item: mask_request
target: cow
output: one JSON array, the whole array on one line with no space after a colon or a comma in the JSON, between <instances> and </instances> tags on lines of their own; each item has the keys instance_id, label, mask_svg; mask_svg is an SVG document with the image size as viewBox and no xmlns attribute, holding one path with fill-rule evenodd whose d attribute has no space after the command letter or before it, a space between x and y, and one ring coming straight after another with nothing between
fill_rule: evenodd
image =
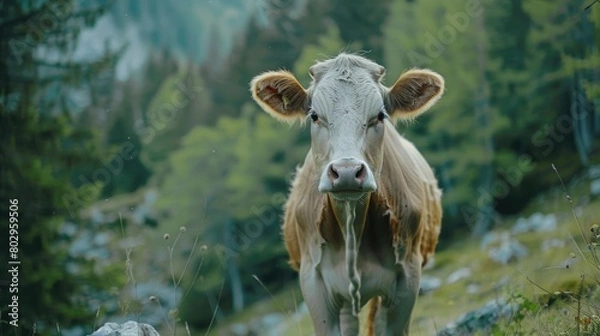
<instances>
[{"instance_id":1,"label":"cow","mask_svg":"<svg viewBox=\"0 0 600 336\"><path fill-rule=\"evenodd\" d=\"M383 86L382 81L386 71L384 67L360 55L342 53L333 58L318 62L308 69L312 82L306 90L291 73L283 70L265 72L253 78L250 84L251 96L263 110L279 120L292 123L299 120L310 123L311 145L302 166L298 167L284 209L283 237L291 267L299 272L300 287L317 335L359 335L358 315L364 303L368 303L367 335L408 335L411 315L418 294L422 267L434 254L441 226L441 191L432 169L414 145L399 134L395 126L396 121L413 119L433 106L444 93L444 78L429 69L411 69L403 73L391 87Z\"/></svg>"}]
</instances>

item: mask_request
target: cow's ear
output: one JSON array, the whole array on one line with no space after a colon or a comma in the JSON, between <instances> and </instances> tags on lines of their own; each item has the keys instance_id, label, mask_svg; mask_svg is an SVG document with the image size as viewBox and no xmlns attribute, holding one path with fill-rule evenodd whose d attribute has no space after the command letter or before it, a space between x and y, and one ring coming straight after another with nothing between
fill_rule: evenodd
<instances>
[{"instance_id":1,"label":"cow's ear","mask_svg":"<svg viewBox=\"0 0 600 336\"><path fill-rule=\"evenodd\" d=\"M412 119L424 112L434 105L442 96L444 89L444 80L442 76L430 70L418 69L412 69L402 74L388 92L388 101L390 114L393 119Z\"/></svg>"},{"instance_id":2,"label":"cow's ear","mask_svg":"<svg viewBox=\"0 0 600 336\"><path fill-rule=\"evenodd\" d=\"M288 122L292 122L299 118L305 118L308 98L307 92L292 74L286 71L272 71L264 73L253 78L250 85L253 98L261 108L274 117L280 120Z\"/></svg>"}]
</instances>

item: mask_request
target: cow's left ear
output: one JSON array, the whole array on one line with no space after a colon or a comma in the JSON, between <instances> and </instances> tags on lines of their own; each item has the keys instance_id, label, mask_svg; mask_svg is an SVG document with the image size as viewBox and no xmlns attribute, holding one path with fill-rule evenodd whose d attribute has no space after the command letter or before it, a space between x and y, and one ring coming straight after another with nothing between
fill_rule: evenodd
<instances>
[{"instance_id":1,"label":"cow's left ear","mask_svg":"<svg viewBox=\"0 0 600 336\"><path fill-rule=\"evenodd\" d=\"M304 118L306 115L306 109L308 98L307 92L292 74L286 71L270 71L254 77L250 84L253 98L263 110L277 119L291 123L299 118Z\"/></svg>"},{"instance_id":2,"label":"cow's left ear","mask_svg":"<svg viewBox=\"0 0 600 336\"><path fill-rule=\"evenodd\" d=\"M412 69L402 74L392 87L388 90L388 100L390 116L395 119L412 119L424 112L434 105L442 96L444 89L444 80L442 76L430 70L418 69Z\"/></svg>"}]
</instances>

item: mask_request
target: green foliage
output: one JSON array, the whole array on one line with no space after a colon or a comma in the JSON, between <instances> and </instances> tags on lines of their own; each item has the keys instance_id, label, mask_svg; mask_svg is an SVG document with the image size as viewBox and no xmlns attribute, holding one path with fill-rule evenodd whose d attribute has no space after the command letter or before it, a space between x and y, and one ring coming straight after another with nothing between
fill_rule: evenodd
<instances>
[{"instance_id":1,"label":"green foliage","mask_svg":"<svg viewBox=\"0 0 600 336\"><path fill-rule=\"evenodd\" d=\"M89 325L94 313L87 307L89 293L108 290L111 284L117 284L122 276L113 272L99 274L94 266L94 261L68 255L68 247L58 231L72 211L64 200L65 195L78 194L70 182L70 169L75 161L97 160L98 151L89 151L89 146L70 147L69 140L79 137L82 132L72 128L66 118L42 116L37 109L31 107L17 111L8 111L0 104L0 120L2 139L0 145L2 156L2 185L0 189L0 198L7 201L11 199L18 200L19 259L21 263L19 267L19 321L21 333L30 331L37 324L37 334L45 334L50 331L43 326L52 326L57 323L66 328L76 325ZM79 272L73 273L65 269L67 263L79 264ZM1 228L3 238L8 236L8 225ZM2 249L3 260L8 260L8 249ZM112 281L108 282L102 277L112 275Z\"/></svg>"},{"instance_id":2,"label":"green foliage","mask_svg":"<svg viewBox=\"0 0 600 336\"><path fill-rule=\"evenodd\" d=\"M301 84L302 83L306 88L311 80L307 70L318 60L324 60L333 57L345 49L352 50L356 50L360 49L360 44L354 43L345 48L344 44L340 36L340 31L338 27L333 24L330 24L327 29L326 33L320 36L315 44L309 44L304 47L294 66L294 74Z\"/></svg>"},{"instance_id":3,"label":"green foliage","mask_svg":"<svg viewBox=\"0 0 600 336\"><path fill-rule=\"evenodd\" d=\"M181 149L172 154L170 158L170 173L164 184L158 209L171 213L168 222L178 225L188 225L198 222L206 210L215 221L228 217L239 220L251 217L248 200L252 200L254 205L269 204L273 192L285 190L285 183L283 179L299 159L300 150L294 148L294 141L299 133L292 129L282 131L285 127L264 113L256 114L256 109L247 105L246 117L238 118L221 117L215 126L201 126L192 130L183 140ZM203 208L205 201L207 209Z\"/></svg>"},{"instance_id":4,"label":"green foliage","mask_svg":"<svg viewBox=\"0 0 600 336\"><path fill-rule=\"evenodd\" d=\"M6 296L2 294L2 321L0 333L50 335L57 326L63 330L78 327L92 327L95 312L90 307L92 300L113 285L120 285L124 275L110 268L99 267L96 261L70 253L70 238L60 232L67 221L82 224L79 212L98 197L103 181L97 180L90 182L85 180L103 161L98 132L81 125L77 127L70 113L73 109L81 113L82 108L68 103L73 90L90 87L90 82L101 76L110 78L117 54L108 52L93 61L55 61L56 57L49 58L45 51L57 56L72 54L81 28L90 26L106 12L107 6L80 7L68 1L14 2L4 3L0 21L0 75L2 82L0 89L0 197L3 202L18 200L18 233L19 247L16 257L20 261L18 283L19 329L8 325ZM8 225L0 227L1 237L8 237ZM9 260L8 249L3 248L0 254L4 261ZM7 274L5 262L2 267L2 274Z\"/></svg>"},{"instance_id":5,"label":"green foliage","mask_svg":"<svg viewBox=\"0 0 600 336\"><path fill-rule=\"evenodd\" d=\"M524 332L522 325L524 321L534 315L540 308L539 304L532 301L524 295L517 293L512 293L509 297L507 301L508 304L512 304L516 306L515 313L510 318L509 324L503 321L501 323L494 325L492 332L494 336L498 336L510 334L511 335L528 335L529 333Z\"/></svg>"},{"instance_id":6,"label":"green foliage","mask_svg":"<svg viewBox=\"0 0 600 336\"><path fill-rule=\"evenodd\" d=\"M284 249L280 241L279 228L279 218L287 184L285 178L300 160L306 149L295 147L299 131L287 128L263 112L257 113L257 108L249 104L243 108L243 116L238 118L221 117L214 126L198 126L184 137L181 148L171 155L169 161L169 172L161 189L157 208L168 215L158 226L161 231L168 232L179 226L193 227L196 234L209 246L210 258L204 263L201 282L196 283L194 292L210 291L215 295L219 293L224 279L229 279L227 263L234 263L241 274L260 274L264 282L270 284L280 280L281 272L271 266L275 263L285 264ZM197 303L190 307L191 302L185 302L181 313L193 324L206 323L205 319L191 316L199 309ZM223 292L223 306L226 310L231 297L231 289L228 285ZM241 282L245 288L255 284L254 278L244 277ZM185 283L191 285L192 281L188 276ZM209 311L201 316L211 316Z\"/></svg>"},{"instance_id":7,"label":"green foliage","mask_svg":"<svg viewBox=\"0 0 600 336\"><path fill-rule=\"evenodd\" d=\"M196 66L190 64L181 66L173 74L166 74L160 85L150 100L144 112L144 127L136 127L145 146L142 157L142 161L158 173L164 172L164 165L169 154L179 148L182 135L186 134L195 126L199 124L205 119L202 112L209 110L210 105L202 79Z\"/></svg>"},{"instance_id":8,"label":"green foliage","mask_svg":"<svg viewBox=\"0 0 600 336\"><path fill-rule=\"evenodd\" d=\"M134 124L130 110L123 106L122 110L118 109L115 114L117 115L113 123L109 128L106 135L107 141L107 146L113 154L112 160L118 160L119 152L125 144L133 146L135 155L134 157L122 158L123 165L119 174L114 174L112 178L104 186L102 192L102 196L106 198L117 194L133 192L147 183L152 172L141 162L139 154L140 150L143 146L140 137L131 129Z\"/></svg>"},{"instance_id":9,"label":"green foliage","mask_svg":"<svg viewBox=\"0 0 600 336\"><path fill-rule=\"evenodd\" d=\"M492 164L494 153L490 153L487 143L494 147L493 135L506 131L510 125L509 119L489 104L489 87L484 74L496 64L486 61L486 45L490 44L482 27L480 14L469 12L461 2L419 1L415 2L397 1L392 4L385 31L386 47L385 52L389 78L391 82L405 69L416 66L427 67L437 71L445 77L447 90L442 99L431 112L421 117L414 130L412 126L406 128L406 136L414 142L437 171L444 190L445 204L449 217L462 215L455 209L468 204L474 205L478 213L480 205L475 205L481 193L478 189L487 184L482 179L482 169ZM473 50L467 54L464 50Z\"/></svg>"},{"instance_id":10,"label":"green foliage","mask_svg":"<svg viewBox=\"0 0 600 336\"><path fill-rule=\"evenodd\" d=\"M384 26L382 23L388 18L389 8L393 1L389 0L378 0L366 2L358 1L353 1L350 6L345 0L331 0L332 9L328 14L340 29L342 39L347 45L356 44L366 49L369 53L369 57L375 61L381 63L384 61L384 51L387 43L383 37Z\"/></svg>"},{"instance_id":11,"label":"green foliage","mask_svg":"<svg viewBox=\"0 0 600 336\"><path fill-rule=\"evenodd\" d=\"M91 321L84 294L102 292L110 284L121 287L124 279L117 266L109 267L96 276L99 266L92 260L81 260L66 253L70 242L56 232L66 217L84 227L89 224L79 218L79 212L101 197L94 208L135 209L141 188L158 188L160 222L150 247L142 252L147 271L164 265L164 249L152 250L165 232L174 232L184 225L208 247L202 256L193 255L192 269L202 264L201 280L193 282L194 272L188 272L183 283L194 287L181 312L195 327L208 323L223 285L221 309L215 317L233 312L236 271L248 304L267 295L251 275L255 275L272 291L295 277L287 265L280 234L281 208L294 166L301 163L308 147L309 132L289 129L257 111L247 90L251 78L265 70L291 69L304 86L310 82L307 69L317 60L363 49L366 56L388 67L387 85L412 66L429 67L445 76L447 89L440 103L415 123L401 126L401 132L415 143L435 169L444 192L444 233L458 233L470 225L521 210L533 196L557 182L548 164L555 163L568 179L586 164L598 163L599 72L600 3L584 9L590 1L559 1L513 0L500 6L491 2L415 0L380 0L361 3L336 0L296 2L260 1L191 2L186 0L167 5L153 0L143 6L134 1L111 2L115 24L126 29L130 19L145 27L142 40L165 50L152 51L145 68L124 83L115 81L111 72L122 50L93 62L51 62L33 57L38 46L61 53L73 52L79 31L105 13L106 6L65 17L53 28L35 30L51 10L52 1L10 3L1 11L0 64L2 111L2 198L17 196L31 208L22 220L36 225L24 227L21 233L29 275L21 284L32 293L22 300L25 322L43 321L47 327L59 320L62 328ZM92 177L126 144L132 144L134 154L107 182ZM70 90L79 90L82 83L92 83L97 108L87 110L69 103ZM577 128L563 130L574 113L587 113ZM184 268L188 250L174 256L177 271ZM81 272L75 275L64 271L64 262L77 264ZM182 55L204 62L200 65L184 62ZM97 103L102 93L111 98ZM534 308L524 302L524 313ZM177 23L163 18L178 17ZM525 314L517 319L526 324ZM38 36L31 40L32 28Z\"/></svg>"},{"instance_id":12,"label":"green foliage","mask_svg":"<svg viewBox=\"0 0 600 336\"><path fill-rule=\"evenodd\" d=\"M571 92L595 92L600 59L592 41L597 35L597 7L583 13L583 2L542 4L536 1L515 1L500 7L483 2L470 6L471 2L398 1L392 3L384 31L386 64L389 80L412 66L429 67L445 76L447 89L442 99L433 110L405 129L407 137L413 141L435 168L444 192L445 230L454 228L456 224L471 226L483 219L494 220L494 212L509 213L519 211L536 192L555 183L548 165L559 155L572 164L569 176L577 169L573 162L581 161L580 166L585 164L585 155L591 151L590 138L594 107L588 110L586 126L580 131L567 130L559 124L571 121L564 111L569 109L568 98ZM579 141L585 145L578 161L577 152L568 149ZM570 84L575 73L580 83L574 87ZM584 99L591 103L593 95Z\"/></svg>"}]
</instances>

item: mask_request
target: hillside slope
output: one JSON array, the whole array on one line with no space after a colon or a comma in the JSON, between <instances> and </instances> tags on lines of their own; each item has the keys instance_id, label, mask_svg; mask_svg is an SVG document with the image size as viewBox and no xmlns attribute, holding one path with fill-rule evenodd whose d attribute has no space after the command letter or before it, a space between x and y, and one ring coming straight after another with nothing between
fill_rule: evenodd
<instances>
[{"instance_id":1,"label":"hillside slope","mask_svg":"<svg viewBox=\"0 0 600 336\"><path fill-rule=\"evenodd\" d=\"M562 187L539 197L518 217L502 220L484 239L478 240L467 236L439 249L433 266L423 271L425 291L419 298L413 314L411 335L434 335L468 312L472 312L470 324L484 328L474 332L458 331L446 333L450 335L477 334L482 335L529 334L560 335L577 334L577 325L581 327L581 335L600 334L600 265L590 251L600 252L597 246L600 231L594 229L600 222L600 198L593 199L588 196L589 182L581 181L568 188L574 202L572 208ZM245 335L254 332L261 335L312 335L313 331L307 311L302 302L298 287L274 295L272 300L258 304L210 331L209 335ZM519 309L510 310L505 319L487 321L477 310L486 303L503 302ZM590 243L591 249L587 249L586 242ZM364 310L360 318L364 319Z\"/></svg>"}]
</instances>

